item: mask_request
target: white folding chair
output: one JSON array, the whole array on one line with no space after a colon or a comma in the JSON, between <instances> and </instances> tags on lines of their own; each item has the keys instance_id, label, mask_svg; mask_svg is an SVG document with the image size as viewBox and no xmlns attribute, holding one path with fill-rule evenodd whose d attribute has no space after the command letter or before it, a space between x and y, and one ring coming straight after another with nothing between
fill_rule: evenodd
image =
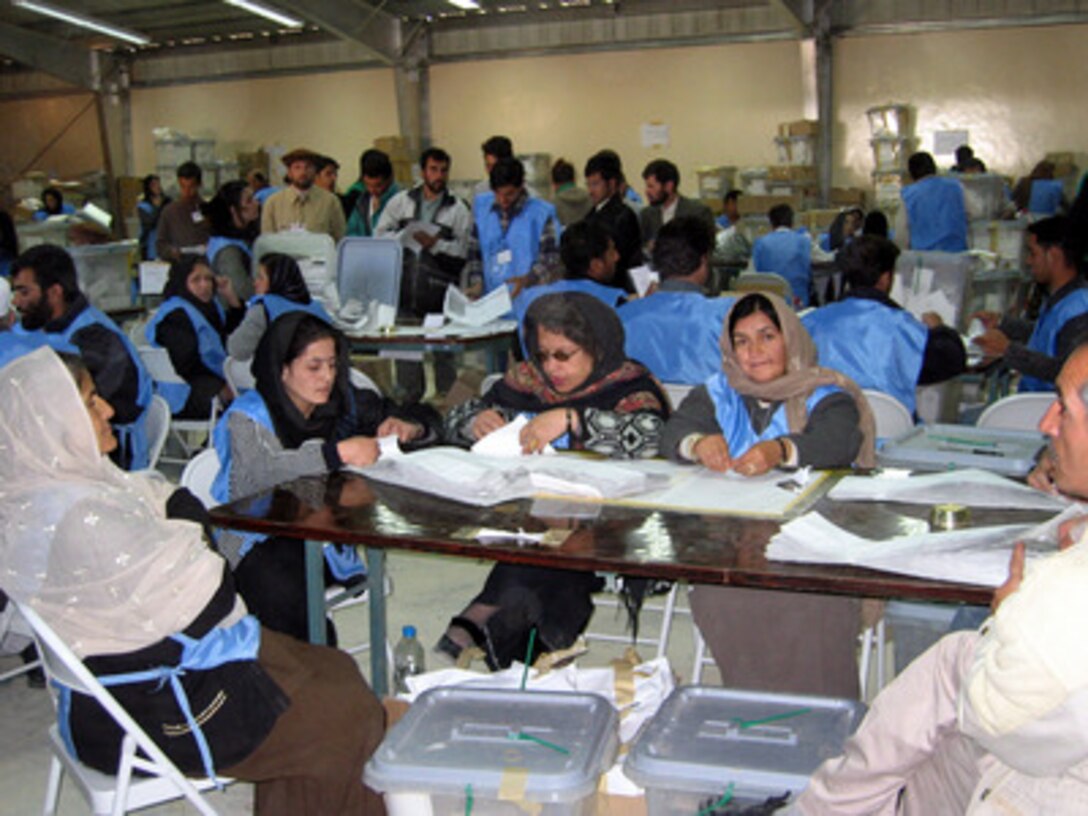
<instances>
[{"instance_id":1,"label":"white folding chair","mask_svg":"<svg viewBox=\"0 0 1088 816\"><path fill-rule=\"evenodd\" d=\"M359 369L353 368L349 368L349 381L354 388L362 390L369 390L381 395L380 390L375 382L369 376Z\"/></svg>"},{"instance_id":2,"label":"white folding chair","mask_svg":"<svg viewBox=\"0 0 1088 816\"><path fill-rule=\"evenodd\" d=\"M165 461L183 463L193 456L205 439L210 436L215 426L220 406L217 396L212 402L211 416L207 419L177 419L172 417L169 427L169 432L181 447L185 455L185 459L176 459L159 456ZM184 383L183 379L175 370L166 349L145 345L137 347L139 354L153 380L168 383ZM197 434L200 443L193 445L186 439L185 434Z\"/></svg>"},{"instance_id":3,"label":"white folding chair","mask_svg":"<svg viewBox=\"0 0 1088 816\"><path fill-rule=\"evenodd\" d=\"M779 296L788 303L793 303L792 290L788 281L779 274L772 272L749 272L745 271L732 281L731 287L734 292L770 292Z\"/></svg>"},{"instance_id":4,"label":"white folding chair","mask_svg":"<svg viewBox=\"0 0 1088 816\"><path fill-rule=\"evenodd\" d=\"M985 428L1036 431L1044 415L1056 398L1055 393L1046 392L1042 393L1019 393L1005 397L988 406L981 414L976 422L976 427Z\"/></svg>"},{"instance_id":5,"label":"white folding chair","mask_svg":"<svg viewBox=\"0 0 1088 816\"><path fill-rule=\"evenodd\" d=\"M495 384L503 379L505 375L503 372L495 372L485 376L481 381L479 391L481 397L487 394L488 392Z\"/></svg>"},{"instance_id":6,"label":"white folding chair","mask_svg":"<svg viewBox=\"0 0 1088 816\"><path fill-rule=\"evenodd\" d=\"M910 412L899 400L887 394L871 389L863 389L863 393L873 413L876 427L876 434L878 438L895 440L914 428L914 422Z\"/></svg>"},{"instance_id":7,"label":"white folding chair","mask_svg":"<svg viewBox=\"0 0 1088 816\"><path fill-rule=\"evenodd\" d=\"M691 385L679 383L662 383L661 385L669 399L673 410L677 409L682 401L690 392L694 388Z\"/></svg>"},{"instance_id":8,"label":"white folding chair","mask_svg":"<svg viewBox=\"0 0 1088 816\"><path fill-rule=\"evenodd\" d=\"M693 664L690 677L693 684L700 684L702 681L703 671L708 667L712 667L716 665L712 656L708 655L708 651L706 643L693 619L693 639L694 645Z\"/></svg>"},{"instance_id":9,"label":"white folding chair","mask_svg":"<svg viewBox=\"0 0 1088 816\"><path fill-rule=\"evenodd\" d=\"M231 356L227 356L224 362L224 377L234 396L239 396L243 391L255 389L255 379L251 369L252 360L239 360Z\"/></svg>"},{"instance_id":10,"label":"white folding chair","mask_svg":"<svg viewBox=\"0 0 1088 816\"><path fill-rule=\"evenodd\" d=\"M19 611L31 626L50 686L58 684L92 697L112 718L124 733L116 775L110 776L87 767L69 753L56 724L49 726L49 740L53 753L44 808L45 816L56 813L62 778L65 772L75 781L93 813L116 816L185 797L201 815L214 816L217 811L202 794L215 786L211 779L188 779L49 626L26 604L16 604ZM220 778L220 782L227 783L233 780Z\"/></svg>"},{"instance_id":11,"label":"white folding chair","mask_svg":"<svg viewBox=\"0 0 1088 816\"><path fill-rule=\"evenodd\" d=\"M170 429L171 417L169 405L164 398L156 394L152 398L147 410L145 421L145 429L149 446L149 468L154 469L158 462Z\"/></svg>"},{"instance_id":12,"label":"white folding chair","mask_svg":"<svg viewBox=\"0 0 1088 816\"><path fill-rule=\"evenodd\" d=\"M220 467L220 463L216 452L214 448L209 447L199 453L187 462L180 477L180 486L185 487L209 509L219 504L212 496L211 491L212 485Z\"/></svg>"},{"instance_id":13,"label":"white folding chair","mask_svg":"<svg viewBox=\"0 0 1088 816\"><path fill-rule=\"evenodd\" d=\"M587 630L584 634L585 640L650 647L654 649L653 657L658 658L666 655L674 616L678 610L676 606L677 595L680 583L675 581L661 603L648 602L643 604L641 613L647 612L660 614L661 622L656 634L643 634L641 626L639 636L634 641L629 633L613 634L608 632ZM608 608L619 612L623 607L623 603L615 592L607 590L594 596L593 601L595 608Z\"/></svg>"}]
</instances>

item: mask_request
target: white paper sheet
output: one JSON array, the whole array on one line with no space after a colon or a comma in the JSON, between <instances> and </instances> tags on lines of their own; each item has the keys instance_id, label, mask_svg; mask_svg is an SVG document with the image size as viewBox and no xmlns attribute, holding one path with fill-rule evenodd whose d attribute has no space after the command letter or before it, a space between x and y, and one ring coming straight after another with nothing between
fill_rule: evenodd
<instances>
[{"instance_id":1,"label":"white paper sheet","mask_svg":"<svg viewBox=\"0 0 1088 816\"><path fill-rule=\"evenodd\" d=\"M639 297L645 297L652 284L659 282L660 278L659 274L648 266L644 265L627 270L635 287Z\"/></svg>"},{"instance_id":2,"label":"white paper sheet","mask_svg":"<svg viewBox=\"0 0 1088 816\"><path fill-rule=\"evenodd\" d=\"M972 468L954 471L920 475L903 478L896 476L846 476L828 494L832 500L849 501L893 501L916 504L936 504L950 501L976 508L995 508L1034 509L1060 511L1069 504L1068 500L1038 491L1028 486L997 474Z\"/></svg>"},{"instance_id":3,"label":"white paper sheet","mask_svg":"<svg viewBox=\"0 0 1088 816\"><path fill-rule=\"evenodd\" d=\"M403 247L417 253L421 252L423 248L421 244L416 240L415 235L420 232L432 237L438 235L441 229L440 225L431 222L413 221L397 234L399 240Z\"/></svg>"},{"instance_id":4,"label":"white paper sheet","mask_svg":"<svg viewBox=\"0 0 1088 816\"><path fill-rule=\"evenodd\" d=\"M403 456L404 454L400 447L398 439L396 435L388 435L390 436L379 437L377 441L379 446L379 456L383 459L395 458Z\"/></svg>"},{"instance_id":5,"label":"white paper sheet","mask_svg":"<svg viewBox=\"0 0 1088 816\"><path fill-rule=\"evenodd\" d=\"M465 296L456 286L449 286L446 291L443 312L451 322L473 326L481 326L487 323L498 320L511 311L512 307L509 291L506 286L499 286L486 295L474 301Z\"/></svg>"},{"instance_id":6,"label":"white paper sheet","mask_svg":"<svg viewBox=\"0 0 1088 816\"><path fill-rule=\"evenodd\" d=\"M471 448L472 453L488 456L503 457L520 457L528 455L522 453L522 446L519 438L521 431L530 421L528 416L521 414L514 419L476 442ZM553 455L557 452L549 443L540 453L546 455Z\"/></svg>"}]
</instances>

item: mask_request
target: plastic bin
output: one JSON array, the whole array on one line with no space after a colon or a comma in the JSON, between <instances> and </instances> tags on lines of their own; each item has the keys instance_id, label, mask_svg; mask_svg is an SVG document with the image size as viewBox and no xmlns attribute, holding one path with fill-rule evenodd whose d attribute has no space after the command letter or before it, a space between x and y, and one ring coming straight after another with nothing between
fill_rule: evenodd
<instances>
[{"instance_id":1,"label":"plastic bin","mask_svg":"<svg viewBox=\"0 0 1088 816\"><path fill-rule=\"evenodd\" d=\"M735 188L736 168L731 166L721 166L719 167L708 167L700 168L697 172L699 195L700 199L719 199Z\"/></svg>"},{"instance_id":2,"label":"plastic bin","mask_svg":"<svg viewBox=\"0 0 1088 816\"><path fill-rule=\"evenodd\" d=\"M901 170L905 167L907 155L907 141L891 137L879 137L871 140L875 166L878 171Z\"/></svg>"},{"instance_id":3,"label":"plastic bin","mask_svg":"<svg viewBox=\"0 0 1088 816\"><path fill-rule=\"evenodd\" d=\"M878 454L878 461L882 466L907 467L921 470L940 471L957 468L978 468L1014 477L1026 476L1033 466L1036 455L1046 443L1046 437L1042 433L994 429L950 424L934 424L917 427L900 439L887 443Z\"/></svg>"},{"instance_id":4,"label":"plastic bin","mask_svg":"<svg viewBox=\"0 0 1088 816\"><path fill-rule=\"evenodd\" d=\"M129 308L132 303L132 285L133 271L138 261L138 241L130 240L105 244L69 247L68 251L75 265L80 289L84 293L91 304L104 311Z\"/></svg>"},{"instance_id":5,"label":"plastic bin","mask_svg":"<svg viewBox=\"0 0 1088 816\"><path fill-rule=\"evenodd\" d=\"M964 188L965 205L969 221L984 220L988 221L1000 218L1007 205L1005 182L1001 176L993 174L960 174L955 176Z\"/></svg>"},{"instance_id":6,"label":"plastic bin","mask_svg":"<svg viewBox=\"0 0 1088 816\"><path fill-rule=\"evenodd\" d=\"M839 755L846 738L855 730L865 711L865 704L852 700L735 690L689 685L675 690L637 739L624 764L625 775L646 789L648 816L691 816L720 799L729 785L733 785L730 803L740 806L757 804L772 796L797 793L805 787L809 777L824 760Z\"/></svg>"},{"instance_id":7,"label":"plastic bin","mask_svg":"<svg viewBox=\"0 0 1088 816\"><path fill-rule=\"evenodd\" d=\"M789 163L796 165L814 165L816 160L816 137L807 135L795 135L790 137L790 159Z\"/></svg>"},{"instance_id":8,"label":"plastic bin","mask_svg":"<svg viewBox=\"0 0 1088 816\"><path fill-rule=\"evenodd\" d=\"M389 816L460 816L470 811L466 803L471 794L473 816L515 816L526 813L547 816L590 816L596 812L596 797L600 776L613 762L618 745L617 714L609 701L596 694L446 687L425 691L387 735L364 769L365 784L384 794Z\"/></svg>"},{"instance_id":9,"label":"plastic bin","mask_svg":"<svg viewBox=\"0 0 1088 816\"><path fill-rule=\"evenodd\" d=\"M156 162L157 166L177 166L192 159L192 141L187 137L180 135L176 135L171 137L156 139L154 143Z\"/></svg>"},{"instance_id":10,"label":"plastic bin","mask_svg":"<svg viewBox=\"0 0 1088 816\"><path fill-rule=\"evenodd\" d=\"M950 630L950 626L960 606L947 604L889 601L885 608L885 620L894 644L894 655L895 673L899 673L911 662L919 656Z\"/></svg>"},{"instance_id":11,"label":"plastic bin","mask_svg":"<svg viewBox=\"0 0 1088 816\"><path fill-rule=\"evenodd\" d=\"M768 190L767 186L768 182L769 172L766 167L746 169L740 173L741 182L745 195L768 195Z\"/></svg>"},{"instance_id":12,"label":"plastic bin","mask_svg":"<svg viewBox=\"0 0 1088 816\"><path fill-rule=\"evenodd\" d=\"M890 137L903 138L909 135L908 114L908 109L906 105L898 104L888 104L871 108L866 111L872 137L879 137L885 136Z\"/></svg>"}]
</instances>

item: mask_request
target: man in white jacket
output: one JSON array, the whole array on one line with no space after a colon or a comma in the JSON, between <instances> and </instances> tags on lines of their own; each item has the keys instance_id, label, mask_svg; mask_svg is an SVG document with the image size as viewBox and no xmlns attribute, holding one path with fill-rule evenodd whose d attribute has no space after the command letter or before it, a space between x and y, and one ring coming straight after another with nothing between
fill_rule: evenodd
<instances>
[{"instance_id":1,"label":"man in white jacket","mask_svg":"<svg viewBox=\"0 0 1088 816\"><path fill-rule=\"evenodd\" d=\"M879 695L857 733L846 743L843 756L825 762L788 812L812 816L862 814L971 814L991 816L1088 814L1088 604L1088 542L1084 533L1086 516L1064 524L1058 537L1061 551L1031 564L1025 572L1023 544L1018 544L1011 559L1009 580L995 592L993 614L978 631L949 634L916 660ZM1058 490L1071 497L1088 497L1088 346L1072 353L1057 380L1058 396L1039 426L1051 439L1050 478Z\"/></svg>"}]
</instances>

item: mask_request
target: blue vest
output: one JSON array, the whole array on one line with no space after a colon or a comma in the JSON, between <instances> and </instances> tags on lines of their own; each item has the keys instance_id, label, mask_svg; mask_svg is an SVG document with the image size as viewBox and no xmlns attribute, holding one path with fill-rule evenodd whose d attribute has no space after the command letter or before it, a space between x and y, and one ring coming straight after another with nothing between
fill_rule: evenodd
<instances>
[{"instance_id":1,"label":"blue vest","mask_svg":"<svg viewBox=\"0 0 1088 816\"><path fill-rule=\"evenodd\" d=\"M215 258L221 250L229 246L236 246L242 249L247 257L251 257L252 253L250 248L243 240L221 236L212 236L207 242L205 254L209 262L214 264Z\"/></svg>"},{"instance_id":2,"label":"blue vest","mask_svg":"<svg viewBox=\"0 0 1088 816\"><path fill-rule=\"evenodd\" d=\"M568 292L581 292L593 296L609 307L615 309L619 301L626 296L624 290L602 284L590 279L562 279L549 284L528 287L522 290L512 303L512 310L517 321L523 349L527 352L526 342L521 328L526 314L533 301L545 295Z\"/></svg>"},{"instance_id":3,"label":"blue vest","mask_svg":"<svg viewBox=\"0 0 1088 816\"><path fill-rule=\"evenodd\" d=\"M10 331L0 331L0 368L14 360L44 346L48 346L58 352L70 353L78 356L80 352L78 348L41 331L29 332L19 331L17 326Z\"/></svg>"},{"instance_id":4,"label":"blue vest","mask_svg":"<svg viewBox=\"0 0 1088 816\"><path fill-rule=\"evenodd\" d=\"M961 252L967 251L967 220L963 188L955 179L936 176L928 176L903 188L901 194L906 207L911 250Z\"/></svg>"},{"instance_id":5,"label":"blue vest","mask_svg":"<svg viewBox=\"0 0 1088 816\"><path fill-rule=\"evenodd\" d=\"M280 191L282 187L268 186L254 193L254 198L259 204L263 206L269 197Z\"/></svg>"},{"instance_id":6,"label":"blue vest","mask_svg":"<svg viewBox=\"0 0 1088 816\"><path fill-rule=\"evenodd\" d=\"M225 503L237 497L230 496L230 477L232 462L229 426L229 417L234 413L241 413L274 434L275 428L266 404L259 392L254 389L242 393L219 419L212 435L212 442L220 463L220 468L212 484L211 493L216 502ZM326 563L336 579L344 581L356 576L366 574L366 569L354 547L343 545L326 545L324 551ZM244 557L254 545L266 539L267 535L256 533L236 533L243 541L238 557Z\"/></svg>"},{"instance_id":7,"label":"blue vest","mask_svg":"<svg viewBox=\"0 0 1088 816\"><path fill-rule=\"evenodd\" d=\"M177 296L173 296L164 302L145 329L145 337L151 345L157 348L163 348L156 338L157 328L164 318L178 309L183 310L189 318L197 338L198 351L202 364L219 377L224 377L223 366L226 354L220 335L199 310L186 300ZM170 405L172 412L176 413L182 409L188 399L191 389L187 383L163 383L156 381L155 387L158 392ZM223 315L222 306L216 301L216 307L222 319Z\"/></svg>"},{"instance_id":8,"label":"blue vest","mask_svg":"<svg viewBox=\"0 0 1088 816\"><path fill-rule=\"evenodd\" d=\"M267 321L269 325L282 315L294 311L305 311L331 325L332 320L320 302L312 299L309 304L303 304L276 294L269 294L265 295L256 295L248 301L247 307L252 307L259 304L263 304L267 315Z\"/></svg>"},{"instance_id":9,"label":"blue vest","mask_svg":"<svg viewBox=\"0 0 1088 816\"><path fill-rule=\"evenodd\" d=\"M1058 335L1065 324L1072 319L1088 312L1088 287L1082 286L1065 296L1052 307L1049 299L1043 306L1027 344L1028 349L1052 357L1056 356ZM1025 392L1055 391L1055 383L1030 376L1021 377L1018 391Z\"/></svg>"},{"instance_id":10,"label":"blue vest","mask_svg":"<svg viewBox=\"0 0 1088 816\"><path fill-rule=\"evenodd\" d=\"M708 392L715 406L716 419L729 448L730 456L734 458L741 456L750 448L760 442L774 439L790 433L784 403L778 406L766 428L760 434L756 434L752 426L742 396L730 386L724 374L720 372L706 382ZM841 390L834 386L820 386L811 393L806 402L806 407L810 415L818 403L827 396Z\"/></svg>"},{"instance_id":11,"label":"blue vest","mask_svg":"<svg viewBox=\"0 0 1088 816\"><path fill-rule=\"evenodd\" d=\"M522 209L509 223L506 232L502 230L499 213L491 206L477 214L476 226L484 272L484 292L489 292L508 280L528 274L538 257L541 235L548 220L552 219L558 227L554 206L540 199L531 197L526 200ZM482 200L483 193L476 200Z\"/></svg>"},{"instance_id":12,"label":"blue vest","mask_svg":"<svg viewBox=\"0 0 1088 816\"><path fill-rule=\"evenodd\" d=\"M701 384L720 370L722 357L720 341L725 319L734 302L731 297L709 298L695 292L657 291L652 295L626 303L616 310L624 326L626 357L643 363L660 382L696 385Z\"/></svg>"},{"instance_id":13,"label":"blue vest","mask_svg":"<svg viewBox=\"0 0 1088 816\"><path fill-rule=\"evenodd\" d=\"M800 318L817 346L819 366L840 371L855 381L860 387L876 390L896 398L914 415L916 408L915 390L922 367L928 332L926 326L904 310L892 308L871 299L849 297L844 300L816 309Z\"/></svg>"},{"instance_id":14,"label":"blue vest","mask_svg":"<svg viewBox=\"0 0 1088 816\"><path fill-rule=\"evenodd\" d=\"M809 306L809 292L811 281L811 243L807 233L778 229L756 240L753 251L753 260L756 271L776 273L786 279L790 286L795 299L801 306Z\"/></svg>"},{"instance_id":15,"label":"blue vest","mask_svg":"<svg viewBox=\"0 0 1088 816\"><path fill-rule=\"evenodd\" d=\"M1064 194L1064 185L1060 180L1036 179L1032 181L1028 210L1031 214L1049 215L1056 215L1060 208Z\"/></svg>"},{"instance_id":16,"label":"blue vest","mask_svg":"<svg viewBox=\"0 0 1088 816\"><path fill-rule=\"evenodd\" d=\"M78 348L72 337L81 330L92 325L99 325L114 333L121 340L135 367L138 379L136 404L141 410L140 414L134 421L127 424L111 423L122 451L126 456L130 470L140 470L150 466L150 448L146 433L145 422L153 391L153 385L149 374L143 364L137 350L130 340L109 317L93 306L87 305L71 322L64 332L48 333L47 344L59 351L66 351L65 346ZM27 332L19 324L12 330L23 337L33 337L38 334L47 335L44 331Z\"/></svg>"}]
</instances>

